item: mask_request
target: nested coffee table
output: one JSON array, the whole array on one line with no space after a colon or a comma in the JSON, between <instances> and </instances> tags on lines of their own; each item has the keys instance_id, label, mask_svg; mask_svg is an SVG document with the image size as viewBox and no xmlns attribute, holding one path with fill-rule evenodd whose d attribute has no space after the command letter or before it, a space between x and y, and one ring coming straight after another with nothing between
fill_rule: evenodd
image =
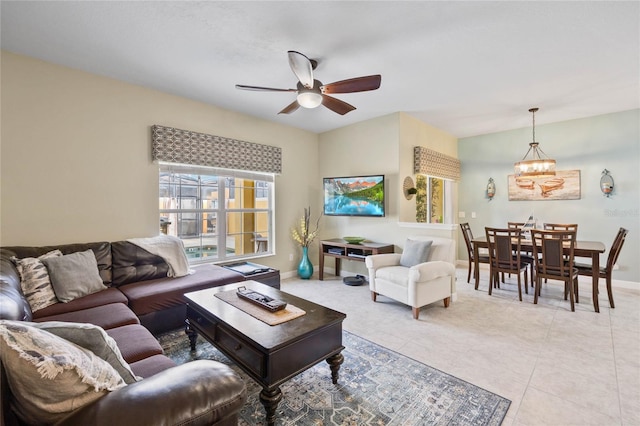
<instances>
[{"instance_id":1,"label":"nested coffee table","mask_svg":"<svg viewBox=\"0 0 640 426\"><path fill-rule=\"evenodd\" d=\"M344 348L342 344L342 323L346 316L342 313L294 296L254 281L246 281L184 294L188 300L187 317L187 332L191 341L192 349L195 349L196 332L200 334L227 356L263 388L260 394L260 400L266 411L266 418L268 425L274 425L276 408L283 396L279 385L324 360L329 364L333 384L337 383L340 366L344 359L341 352ZM305 311L304 315L277 325L270 325L256 318L215 296L216 292L225 292L236 289L240 286L244 286L255 291L286 302Z\"/></svg>"}]
</instances>

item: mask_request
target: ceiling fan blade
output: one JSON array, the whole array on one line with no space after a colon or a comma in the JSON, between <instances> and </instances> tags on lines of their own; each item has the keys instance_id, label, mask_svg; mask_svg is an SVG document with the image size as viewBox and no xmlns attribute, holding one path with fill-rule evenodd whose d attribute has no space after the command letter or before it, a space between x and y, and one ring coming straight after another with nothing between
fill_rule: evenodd
<instances>
[{"instance_id":1,"label":"ceiling fan blade","mask_svg":"<svg viewBox=\"0 0 640 426\"><path fill-rule=\"evenodd\" d=\"M345 102L333 97L325 95L322 95L322 104L329 109L341 115L344 115L349 112L356 109L355 107Z\"/></svg>"},{"instance_id":2,"label":"ceiling fan blade","mask_svg":"<svg viewBox=\"0 0 640 426\"><path fill-rule=\"evenodd\" d=\"M311 61L304 55L296 51L288 51L289 64L293 72L301 83L304 86L309 89L313 88L314 84L313 69Z\"/></svg>"},{"instance_id":3,"label":"ceiling fan blade","mask_svg":"<svg viewBox=\"0 0 640 426\"><path fill-rule=\"evenodd\" d=\"M321 87L321 92L327 94L360 92L364 91L375 90L379 88L381 83L381 75L369 75L371 76L366 76L355 78L334 82Z\"/></svg>"},{"instance_id":4,"label":"ceiling fan blade","mask_svg":"<svg viewBox=\"0 0 640 426\"><path fill-rule=\"evenodd\" d=\"M267 87L253 86L243 85L237 84L235 87L242 90L261 91L283 92L297 92L297 89L287 89L271 88Z\"/></svg>"},{"instance_id":5,"label":"ceiling fan blade","mask_svg":"<svg viewBox=\"0 0 640 426\"><path fill-rule=\"evenodd\" d=\"M283 109L277 114L289 114L297 110L299 107L300 106L297 101L294 101Z\"/></svg>"}]
</instances>

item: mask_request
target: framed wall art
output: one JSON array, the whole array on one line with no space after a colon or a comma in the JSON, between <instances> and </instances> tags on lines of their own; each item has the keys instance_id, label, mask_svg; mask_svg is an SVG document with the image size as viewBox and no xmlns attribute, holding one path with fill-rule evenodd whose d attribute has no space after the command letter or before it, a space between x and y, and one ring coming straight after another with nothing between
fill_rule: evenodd
<instances>
[{"instance_id":1,"label":"framed wall art","mask_svg":"<svg viewBox=\"0 0 640 426\"><path fill-rule=\"evenodd\" d=\"M572 170L568 171L557 171L555 176L524 176L508 175L508 191L509 201L573 200L580 199L581 195L580 184L580 170Z\"/></svg>"}]
</instances>

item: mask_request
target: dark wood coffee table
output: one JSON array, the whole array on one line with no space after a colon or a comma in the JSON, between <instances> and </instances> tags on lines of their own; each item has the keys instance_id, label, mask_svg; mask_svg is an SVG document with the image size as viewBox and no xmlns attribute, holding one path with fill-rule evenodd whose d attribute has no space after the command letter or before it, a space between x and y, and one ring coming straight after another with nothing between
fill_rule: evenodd
<instances>
[{"instance_id":1,"label":"dark wood coffee table","mask_svg":"<svg viewBox=\"0 0 640 426\"><path fill-rule=\"evenodd\" d=\"M268 425L274 425L276 408L283 396L279 385L324 360L330 365L332 383L337 383L340 366L344 359L341 352L344 348L342 344L342 323L347 315L254 281L245 281L184 294L188 300L187 315L187 329L193 350L195 346L196 332L200 334L227 356L263 388L260 394L260 400L266 411L266 418ZM236 290L240 285L301 308L306 314L281 324L272 326L248 314L215 296L216 292Z\"/></svg>"}]
</instances>

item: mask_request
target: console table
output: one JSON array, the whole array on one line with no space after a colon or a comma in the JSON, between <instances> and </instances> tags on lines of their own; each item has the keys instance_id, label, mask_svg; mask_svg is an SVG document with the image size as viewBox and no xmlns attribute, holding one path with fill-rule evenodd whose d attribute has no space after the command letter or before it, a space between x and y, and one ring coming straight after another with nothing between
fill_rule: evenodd
<instances>
[{"instance_id":1,"label":"console table","mask_svg":"<svg viewBox=\"0 0 640 426\"><path fill-rule=\"evenodd\" d=\"M323 280L324 270L324 260L325 256L334 257L335 261L335 274L339 277L341 259L346 259L364 262L366 256L371 255L387 253L394 253L394 245L381 243L369 242L365 242L358 244L352 244L340 238L326 240L320 241L319 262L319 280Z\"/></svg>"}]
</instances>

